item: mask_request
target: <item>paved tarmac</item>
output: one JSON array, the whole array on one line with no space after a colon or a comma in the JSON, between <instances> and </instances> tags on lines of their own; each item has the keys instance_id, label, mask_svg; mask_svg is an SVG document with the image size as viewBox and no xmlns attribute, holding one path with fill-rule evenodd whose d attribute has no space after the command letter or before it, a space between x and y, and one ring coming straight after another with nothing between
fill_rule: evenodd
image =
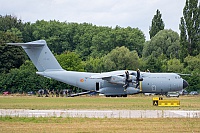
<instances>
[{"instance_id":1,"label":"paved tarmac","mask_svg":"<svg viewBox=\"0 0 200 133\"><path fill-rule=\"evenodd\" d=\"M195 111L189 110L191 111L179 110L34 110L16 109L0 109L0 116L22 117L78 117L97 118L200 118L200 110Z\"/></svg>"}]
</instances>

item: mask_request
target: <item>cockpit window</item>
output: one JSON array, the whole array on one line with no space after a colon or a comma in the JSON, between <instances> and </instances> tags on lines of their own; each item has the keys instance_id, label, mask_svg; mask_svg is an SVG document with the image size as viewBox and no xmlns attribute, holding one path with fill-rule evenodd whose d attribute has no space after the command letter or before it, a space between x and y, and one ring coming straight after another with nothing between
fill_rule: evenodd
<instances>
[{"instance_id":1,"label":"cockpit window","mask_svg":"<svg viewBox=\"0 0 200 133\"><path fill-rule=\"evenodd\" d=\"M178 76L175 76L175 79L180 79L182 77Z\"/></svg>"}]
</instances>

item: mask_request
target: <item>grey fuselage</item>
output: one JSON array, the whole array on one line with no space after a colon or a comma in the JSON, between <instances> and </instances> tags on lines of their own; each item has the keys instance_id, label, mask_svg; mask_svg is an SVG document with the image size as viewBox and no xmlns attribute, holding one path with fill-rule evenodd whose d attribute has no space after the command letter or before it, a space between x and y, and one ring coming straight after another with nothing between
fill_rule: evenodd
<instances>
[{"instance_id":1,"label":"grey fuselage","mask_svg":"<svg viewBox=\"0 0 200 133\"><path fill-rule=\"evenodd\" d=\"M124 91L124 89L123 85L119 84L111 83L105 80L99 79L95 79L89 78L93 75L97 75L101 73L95 73L81 72L69 71L61 70L59 71L55 71L37 72L37 74L57 80L68 84L74 86L90 91L97 91L103 94L108 95L122 95L140 93L138 92L147 93L166 93L170 91L179 91L183 89L184 88L183 84L184 80L177 74L173 73L155 73L141 72L141 76L143 79L143 81L140 81L139 89L139 91ZM133 89L138 90L138 89L135 88L135 84L129 82L129 86L133 88L130 89Z\"/></svg>"}]
</instances>

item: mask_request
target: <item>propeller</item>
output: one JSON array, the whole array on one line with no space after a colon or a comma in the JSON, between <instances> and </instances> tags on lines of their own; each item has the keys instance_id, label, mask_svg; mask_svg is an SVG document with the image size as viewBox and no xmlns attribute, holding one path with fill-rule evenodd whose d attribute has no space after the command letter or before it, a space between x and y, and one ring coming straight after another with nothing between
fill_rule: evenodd
<instances>
[{"instance_id":1,"label":"propeller","mask_svg":"<svg viewBox=\"0 0 200 133\"><path fill-rule=\"evenodd\" d=\"M138 68L137 73L133 73L129 74L129 72L127 71L125 71L125 86L124 84L125 91L126 89L129 85L130 82L135 82L136 84L136 88L138 88L140 80L141 81L143 81L143 78L140 77L140 71ZM133 75L134 75L134 76L130 78L130 75Z\"/></svg>"},{"instance_id":2,"label":"propeller","mask_svg":"<svg viewBox=\"0 0 200 133\"><path fill-rule=\"evenodd\" d=\"M129 86L129 82L133 81L132 80L131 78L130 80L129 72L127 71L125 71L125 85L122 87L124 87L124 91L126 91L127 87Z\"/></svg>"},{"instance_id":3,"label":"propeller","mask_svg":"<svg viewBox=\"0 0 200 133\"><path fill-rule=\"evenodd\" d=\"M136 88L138 88L140 80L141 81L143 81L143 78L140 77L140 70L138 68L136 78Z\"/></svg>"}]
</instances>

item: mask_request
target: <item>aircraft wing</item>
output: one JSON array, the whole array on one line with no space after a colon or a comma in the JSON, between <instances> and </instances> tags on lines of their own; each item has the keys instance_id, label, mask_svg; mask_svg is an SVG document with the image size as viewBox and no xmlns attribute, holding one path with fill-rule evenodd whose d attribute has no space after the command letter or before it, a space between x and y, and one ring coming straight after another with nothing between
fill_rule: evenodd
<instances>
[{"instance_id":1,"label":"aircraft wing","mask_svg":"<svg viewBox=\"0 0 200 133\"><path fill-rule=\"evenodd\" d=\"M125 70L120 70L118 71L114 71L102 73L96 74L91 76L90 78L93 79L99 79L108 78L114 76L120 76L125 74Z\"/></svg>"},{"instance_id":2,"label":"aircraft wing","mask_svg":"<svg viewBox=\"0 0 200 133\"><path fill-rule=\"evenodd\" d=\"M125 77L123 75L125 74L125 70L118 70L120 71L115 71L102 73L96 74L91 76L90 78L95 79L100 79L105 80L111 83L116 84L124 84L125 82Z\"/></svg>"}]
</instances>

